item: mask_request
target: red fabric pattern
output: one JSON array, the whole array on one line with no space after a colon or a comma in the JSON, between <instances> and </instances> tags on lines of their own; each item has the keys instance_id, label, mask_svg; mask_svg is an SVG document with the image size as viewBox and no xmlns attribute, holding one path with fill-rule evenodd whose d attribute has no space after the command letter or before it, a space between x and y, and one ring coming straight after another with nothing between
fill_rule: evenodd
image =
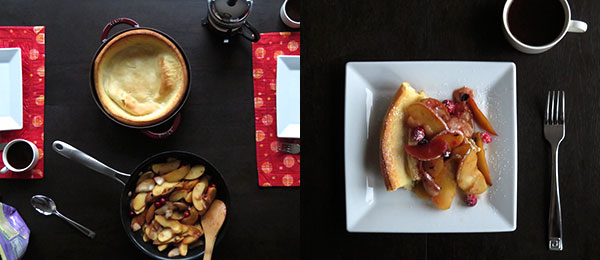
<instances>
[{"instance_id":1,"label":"red fabric pattern","mask_svg":"<svg viewBox=\"0 0 600 260\"><path fill-rule=\"evenodd\" d=\"M0 179L7 178L30 179L39 179L43 178L43 163L44 152L43 148L44 130L44 110L45 60L45 26L34 26L32 27L0 27L0 48L12 48L17 47L21 48L22 61L23 97L23 127L21 130L5 131L0 131L0 143L5 143L18 138L26 139L36 144L39 150L40 155L40 159L34 169L30 171L21 173L13 173L10 171L4 174L0 174ZM4 167L3 163L0 159L0 168Z\"/></svg>"},{"instance_id":2,"label":"red fabric pattern","mask_svg":"<svg viewBox=\"0 0 600 260\"><path fill-rule=\"evenodd\" d=\"M277 32L275 33L262 33L260 41L252 44L253 64L254 99L255 107L255 128L258 181L260 187L279 186L300 186L300 155L285 154L277 151L278 141L293 142L299 142L299 140L289 139L281 139L277 137L276 108L276 79L277 55L300 55L300 32Z\"/></svg>"}]
</instances>

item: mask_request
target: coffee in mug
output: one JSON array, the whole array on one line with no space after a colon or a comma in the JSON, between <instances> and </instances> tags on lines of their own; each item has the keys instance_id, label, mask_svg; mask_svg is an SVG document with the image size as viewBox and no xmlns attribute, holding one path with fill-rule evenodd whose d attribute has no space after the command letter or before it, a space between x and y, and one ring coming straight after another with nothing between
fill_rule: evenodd
<instances>
[{"instance_id":1,"label":"coffee in mug","mask_svg":"<svg viewBox=\"0 0 600 260\"><path fill-rule=\"evenodd\" d=\"M566 0L507 0L504 7L503 14L503 31L505 36L511 45L516 49L522 52L530 54L535 54L545 52L554 46L569 32L584 33L587 29L587 23L571 19L571 12L569 4Z\"/></svg>"},{"instance_id":2,"label":"coffee in mug","mask_svg":"<svg viewBox=\"0 0 600 260\"><path fill-rule=\"evenodd\" d=\"M0 174L4 174L9 170L16 173L21 172L27 171L33 169L37 163L39 158L39 151L37 147L31 142L24 139L15 139L8 143L5 147L2 156L2 160L4 164L4 168L0 169Z\"/></svg>"}]
</instances>

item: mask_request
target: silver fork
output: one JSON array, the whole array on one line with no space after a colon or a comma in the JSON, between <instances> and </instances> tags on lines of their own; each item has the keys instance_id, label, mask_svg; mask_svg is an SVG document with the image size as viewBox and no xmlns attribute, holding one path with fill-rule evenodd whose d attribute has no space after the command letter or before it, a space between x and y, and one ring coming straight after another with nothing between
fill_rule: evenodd
<instances>
[{"instance_id":1,"label":"silver fork","mask_svg":"<svg viewBox=\"0 0 600 260\"><path fill-rule=\"evenodd\" d=\"M299 154L300 152L300 144L295 143L291 143L279 142L278 146L278 150L286 153L295 154Z\"/></svg>"},{"instance_id":2,"label":"silver fork","mask_svg":"<svg viewBox=\"0 0 600 260\"><path fill-rule=\"evenodd\" d=\"M563 251L562 230L562 222L560 201L559 188L558 165L558 154L559 146L565 135L565 96L564 91L549 91L548 96L545 120L544 121L544 136L551 146L552 156L552 167L551 188L550 200L549 219L549 249L553 251Z\"/></svg>"}]
</instances>

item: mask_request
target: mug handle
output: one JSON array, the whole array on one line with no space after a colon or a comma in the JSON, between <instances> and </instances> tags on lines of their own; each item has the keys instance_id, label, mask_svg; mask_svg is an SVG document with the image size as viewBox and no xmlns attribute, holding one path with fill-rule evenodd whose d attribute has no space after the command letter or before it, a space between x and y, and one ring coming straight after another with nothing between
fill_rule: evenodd
<instances>
[{"instance_id":1,"label":"mug handle","mask_svg":"<svg viewBox=\"0 0 600 260\"><path fill-rule=\"evenodd\" d=\"M568 32L581 33L583 33L587 31L587 27L588 27L586 23L582 21L574 20L570 20L569 23L568 28Z\"/></svg>"},{"instance_id":2,"label":"mug handle","mask_svg":"<svg viewBox=\"0 0 600 260\"><path fill-rule=\"evenodd\" d=\"M4 168L0 169L0 174L6 174L4 173L8 172L8 168L6 167L2 167Z\"/></svg>"},{"instance_id":3,"label":"mug handle","mask_svg":"<svg viewBox=\"0 0 600 260\"><path fill-rule=\"evenodd\" d=\"M128 18L116 18L106 25L103 30L101 37L102 43L106 42L108 38L108 34L111 29L118 24L125 23L137 28L140 27L138 23L132 19Z\"/></svg>"},{"instance_id":4,"label":"mug handle","mask_svg":"<svg viewBox=\"0 0 600 260\"><path fill-rule=\"evenodd\" d=\"M245 22L243 25L244 27L242 27L241 33L243 37L251 41L252 42L256 42L260 40L260 34L249 22ZM249 33L245 33L247 32L243 30L245 28L249 30Z\"/></svg>"},{"instance_id":5,"label":"mug handle","mask_svg":"<svg viewBox=\"0 0 600 260\"><path fill-rule=\"evenodd\" d=\"M175 117L173 123L169 129L164 132L160 133L155 132L148 130L142 130L142 133L147 136L154 139L162 139L167 137L173 134L178 127L180 123L181 119L181 113L178 113Z\"/></svg>"}]
</instances>

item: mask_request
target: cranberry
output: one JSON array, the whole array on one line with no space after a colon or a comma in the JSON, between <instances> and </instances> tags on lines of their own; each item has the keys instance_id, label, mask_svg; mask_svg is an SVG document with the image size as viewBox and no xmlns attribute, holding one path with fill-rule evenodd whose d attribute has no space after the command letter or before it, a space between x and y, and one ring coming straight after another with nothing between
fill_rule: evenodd
<instances>
[{"instance_id":1,"label":"cranberry","mask_svg":"<svg viewBox=\"0 0 600 260\"><path fill-rule=\"evenodd\" d=\"M189 211L185 211L184 213L184 217L188 217L190 214L190 212Z\"/></svg>"},{"instance_id":2,"label":"cranberry","mask_svg":"<svg viewBox=\"0 0 600 260\"><path fill-rule=\"evenodd\" d=\"M129 214L130 216L134 216L135 215L134 211L130 211Z\"/></svg>"},{"instance_id":3,"label":"cranberry","mask_svg":"<svg viewBox=\"0 0 600 260\"><path fill-rule=\"evenodd\" d=\"M159 208L162 204L161 205L160 201L156 201L154 204L156 208Z\"/></svg>"},{"instance_id":4,"label":"cranberry","mask_svg":"<svg viewBox=\"0 0 600 260\"><path fill-rule=\"evenodd\" d=\"M164 205L166 203L166 199L163 197L164 198L160 198L160 200L159 200L161 205Z\"/></svg>"},{"instance_id":5,"label":"cranberry","mask_svg":"<svg viewBox=\"0 0 600 260\"><path fill-rule=\"evenodd\" d=\"M466 197L466 202L467 206L473 207L474 206L477 204L477 197L473 194L468 194Z\"/></svg>"},{"instance_id":6,"label":"cranberry","mask_svg":"<svg viewBox=\"0 0 600 260\"><path fill-rule=\"evenodd\" d=\"M412 133L412 137L413 141L418 143L418 142L422 141L425 137L425 132L423 128L421 127L417 127L413 129Z\"/></svg>"},{"instance_id":7,"label":"cranberry","mask_svg":"<svg viewBox=\"0 0 600 260\"><path fill-rule=\"evenodd\" d=\"M445 100L442 102L443 104L447 109L450 114L454 114L455 110L455 105L453 101L451 100Z\"/></svg>"},{"instance_id":8,"label":"cranberry","mask_svg":"<svg viewBox=\"0 0 600 260\"><path fill-rule=\"evenodd\" d=\"M492 141L492 137L486 132L482 132L481 135L481 140L485 143L490 143Z\"/></svg>"}]
</instances>

